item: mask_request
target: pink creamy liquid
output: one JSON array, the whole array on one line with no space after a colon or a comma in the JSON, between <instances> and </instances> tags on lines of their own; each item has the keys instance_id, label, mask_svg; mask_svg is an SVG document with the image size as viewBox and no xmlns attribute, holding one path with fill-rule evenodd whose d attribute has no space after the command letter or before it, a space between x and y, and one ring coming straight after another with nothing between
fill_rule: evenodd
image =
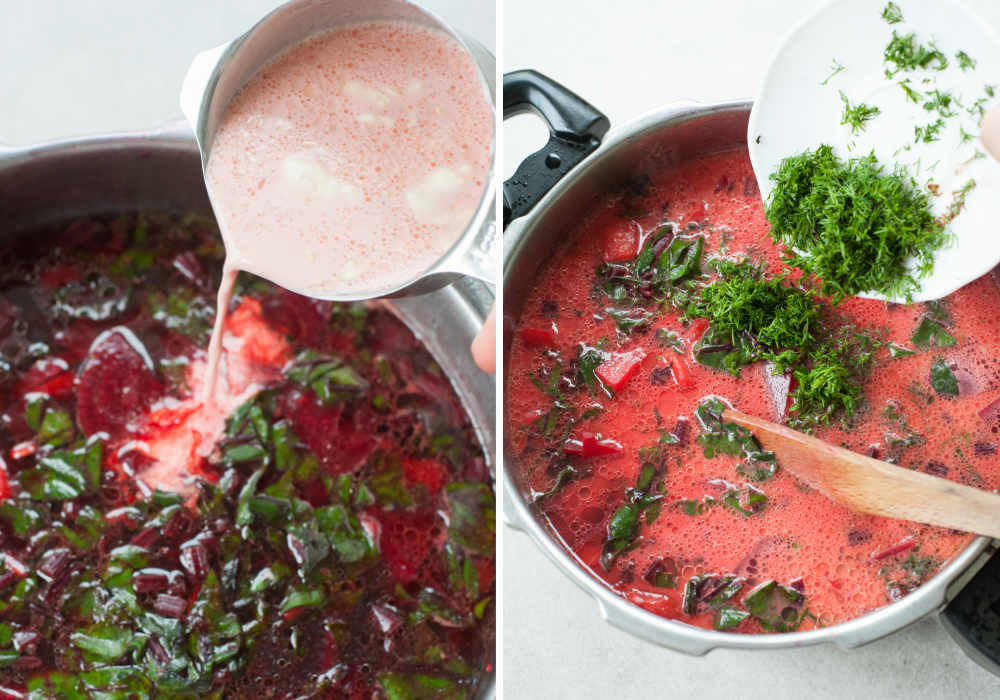
<instances>
[{"instance_id":1,"label":"pink creamy liquid","mask_svg":"<svg viewBox=\"0 0 1000 700\"><path fill-rule=\"evenodd\" d=\"M211 147L206 179L227 251L226 270L219 295L219 315L210 348L207 390L212 393L221 347L221 333L237 270L247 270L302 293L319 296L373 293L413 278L432 265L459 238L478 207L489 172L493 131L492 110L477 65L460 44L443 33L408 23L384 21L349 26L312 38L285 53L259 71L233 100Z\"/></svg>"}]
</instances>

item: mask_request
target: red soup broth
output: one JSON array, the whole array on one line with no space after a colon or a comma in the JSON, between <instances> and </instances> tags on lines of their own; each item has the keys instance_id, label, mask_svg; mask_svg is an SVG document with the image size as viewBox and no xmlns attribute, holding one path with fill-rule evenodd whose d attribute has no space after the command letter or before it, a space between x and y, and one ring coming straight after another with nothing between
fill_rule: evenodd
<instances>
[{"instance_id":1,"label":"red soup broth","mask_svg":"<svg viewBox=\"0 0 1000 700\"><path fill-rule=\"evenodd\" d=\"M721 497L726 488L744 488L748 480L737 472L736 457L706 458L696 439L701 430L694 412L705 396L720 396L743 412L778 421L787 418L789 379L772 376L763 363L744 367L738 377L696 363L691 350L708 323L650 305L655 314L649 328L622 334L604 309L614 305L598 288L597 269L605 262L634 258L645 238L667 221L678 231L705 236L705 256L762 259L770 273L782 271L781 249L773 244L751 167L744 150L700 159L648 175L585 210L565 242L541 267L521 313L510 350L505 399L508 444L529 495L579 561L616 593L658 615L711 629L717 613L700 598L691 615L682 609L686 583L696 576L735 574L744 583L733 604L769 579L804 594L807 612L795 626L803 630L847 621L896 601L932 576L971 541L972 535L916 523L858 514L830 500L780 468L770 480L751 484L766 495L766 506L749 516L717 504L690 515L681 502ZM983 276L941 302L953 319L948 329L956 344L892 358L888 342L912 348L911 337L928 307L853 298L845 300L838 309L857 325L874 329L883 340L864 386L864 401L847 428L840 423L819 427L814 433L824 440L983 489L1000 487L1000 461L996 458L1000 365L1000 292L992 275ZM668 446L661 512L651 525L643 518L637 547L620 555L606 571L600 560L611 517L624 502L626 489L636 484L642 462L639 449L657 443L662 431L673 432L681 443ZM587 391L573 365L581 344L593 347L604 339L612 366L599 378L618 387L612 398ZM929 382L930 365L941 356L953 367L962 392L952 399L936 395ZM539 428L553 408L554 397L546 391L556 360L563 369L558 416L547 436ZM684 345L680 355L656 339L659 328L675 332ZM731 629L755 634L765 630L752 616ZM673 588L653 585L657 571L675 572ZM579 473L552 492L567 462Z\"/></svg>"},{"instance_id":2,"label":"red soup broth","mask_svg":"<svg viewBox=\"0 0 1000 700\"><path fill-rule=\"evenodd\" d=\"M495 653L493 483L473 427L446 376L419 340L389 310L379 305L339 304L301 297L249 276L240 278L225 326L224 362L215 404L198 401L223 254L215 225L206 219L149 212L80 219L0 243L0 698L302 697L319 698L425 697L475 698Z\"/></svg>"}]
</instances>

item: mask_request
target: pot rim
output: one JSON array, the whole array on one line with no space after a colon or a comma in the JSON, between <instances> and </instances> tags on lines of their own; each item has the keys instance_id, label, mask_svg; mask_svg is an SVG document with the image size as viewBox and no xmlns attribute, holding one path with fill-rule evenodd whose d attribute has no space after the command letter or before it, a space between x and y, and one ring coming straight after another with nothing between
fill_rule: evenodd
<instances>
[{"instance_id":1,"label":"pot rim","mask_svg":"<svg viewBox=\"0 0 1000 700\"><path fill-rule=\"evenodd\" d=\"M989 537L978 536L939 571L934 577L900 600L849 621L811 631L751 635L708 630L654 614L618 595L596 577L563 543L557 534L550 535L521 494L513 478L505 442L503 460L504 519L507 525L528 535L539 549L574 583L594 599L600 614L607 622L633 635L662 646L693 655L702 655L716 648L747 649L774 649L831 643L848 650L869 643L899 630L938 610L962 588L954 585L967 573L974 573L988 558L987 548L991 541ZM504 238L503 284L506 289L517 253L533 233L542 213L586 177L599 170L606 159L635 140L686 122L718 114L749 113L753 101L747 100L707 103L686 100L668 104L610 129L600 147L554 186L530 213L511 223ZM512 324L504 323L504 348L509 348ZM506 385L507 366L505 362L503 380Z\"/></svg>"},{"instance_id":2,"label":"pot rim","mask_svg":"<svg viewBox=\"0 0 1000 700\"><path fill-rule=\"evenodd\" d=\"M14 146L0 142L0 171L51 158L55 159L104 152L144 152L157 153L174 152L187 153L200 160L200 153L192 130L185 119L176 119L147 130L124 130L58 138L30 144ZM484 283L470 278L461 280L436 293L447 293L468 308L469 313L481 324L495 295L490 287ZM493 700L496 696L496 671L484 670L476 695L477 700ZM496 425L478 421L470 414L478 439L486 451L496 438ZM475 399L471 391L457 385L458 377L449 371L447 379L464 404ZM419 331L414 327L406 309L397 311L407 326L439 361L438 355ZM497 491L495 455L486 454L487 461L494 473L494 486ZM417 302L418 298L387 300L390 306Z\"/></svg>"}]
</instances>

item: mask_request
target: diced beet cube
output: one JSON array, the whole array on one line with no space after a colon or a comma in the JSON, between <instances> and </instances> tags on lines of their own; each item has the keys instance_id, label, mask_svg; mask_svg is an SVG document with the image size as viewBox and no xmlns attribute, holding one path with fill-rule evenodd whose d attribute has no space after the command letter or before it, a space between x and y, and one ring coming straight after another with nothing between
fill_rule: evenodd
<instances>
[{"instance_id":1,"label":"diced beet cube","mask_svg":"<svg viewBox=\"0 0 1000 700\"><path fill-rule=\"evenodd\" d=\"M194 581L199 582L203 580L207 574L208 570L208 555L206 550L202 544L197 543L180 547L179 561L181 565Z\"/></svg>"},{"instance_id":2,"label":"diced beet cube","mask_svg":"<svg viewBox=\"0 0 1000 700\"><path fill-rule=\"evenodd\" d=\"M158 570L144 569L136 573L133 577L132 581L133 587L136 593L159 593L167 590L168 580L166 572Z\"/></svg>"},{"instance_id":3,"label":"diced beet cube","mask_svg":"<svg viewBox=\"0 0 1000 700\"><path fill-rule=\"evenodd\" d=\"M47 551L42 555L38 567L38 573L49 582L57 580L66 569L72 558L72 552L67 548L56 548Z\"/></svg>"},{"instance_id":4,"label":"diced beet cube","mask_svg":"<svg viewBox=\"0 0 1000 700\"><path fill-rule=\"evenodd\" d=\"M997 399L979 411L978 415L988 426L993 427L1000 424L1000 399Z\"/></svg>"},{"instance_id":5,"label":"diced beet cube","mask_svg":"<svg viewBox=\"0 0 1000 700\"><path fill-rule=\"evenodd\" d=\"M598 435L588 432L583 432L578 439L568 439L564 444L564 450L566 454L584 457L602 456L621 453L624 447L617 441L610 439L603 439Z\"/></svg>"},{"instance_id":6,"label":"diced beet cube","mask_svg":"<svg viewBox=\"0 0 1000 700\"><path fill-rule=\"evenodd\" d=\"M605 262L615 262L631 260L636 257L638 253L641 230L639 225L635 222L613 214L608 216L603 228L602 238L603 244L602 257Z\"/></svg>"},{"instance_id":7,"label":"diced beet cube","mask_svg":"<svg viewBox=\"0 0 1000 700\"><path fill-rule=\"evenodd\" d=\"M78 423L87 435L102 431L114 437L121 437L123 433L136 432L142 427L135 424L163 393L163 386L156 374L152 361L147 352L133 332L126 327L120 326L104 331L94 340L76 378Z\"/></svg>"},{"instance_id":8,"label":"diced beet cube","mask_svg":"<svg viewBox=\"0 0 1000 700\"><path fill-rule=\"evenodd\" d=\"M187 609L187 600L181 597L163 593L157 595L153 602L153 609L158 613L169 617L178 618L182 617L185 613Z\"/></svg>"},{"instance_id":9,"label":"diced beet cube","mask_svg":"<svg viewBox=\"0 0 1000 700\"><path fill-rule=\"evenodd\" d=\"M534 346L551 347L555 345L557 338L557 331L554 324L549 327L534 326L522 327L520 330L520 336L527 346Z\"/></svg>"},{"instance_id":10,"label":"diced beet cube","mask_svg":"<svg viewBox=\"0 0 1000 700\"><path fill-rule=\"evenodd\" d=\"M611 353L610 358L597 367L595 373L607 387L618 393L626 382L638 372L642 362L646 356L646 351L641 347L625 353Z\"/></svg>"},{"instance_id":11,"label":"diced beet cube","mask_svg":"<svg viewBox=\"0 0 1000 700\"><path fill-rule=\"evenodd\" d=\"M402 457L404 473L407 481L413 484L423 484L431 494L437 494L448 480L448 472L438 460L432 459L421 459Z\"/></svg>"},{"instance_id":12,"label":"diced beet cube","mask_svg":"<svg viewBox=\"0 0 1000 700\"><path fill-rule=\"evenodd\" d=\"M380 526L378 534L381 554L386 565L400 583L406 584L415 580L428 556L431 544L430 540L435 521L434 516L426 513L387 512L378 513L377 518Z\"/></svg>"},{"instance_id":13,"label":"diced beet cube","mask_svg":"<svg viewBox=\"0 0 1000 700\"><path fill-rule=\"evenodd\" d=\"M131 539L130 544L147 549L151 548L156 543L159 541L161 536L159 530L155 528L148 528L139 532Z\"/></svg>"},{"instance_id":14,"label":"diced beet cube","mask_svg":"<svg viewBox=\"0 0 1000 700\"><path fill-rule=\"evenodd\" d=\"M686 391L694 388L695 384L691 376L690 371L683 359L677 356L671 356L669 360L674 379L677 385L681 390Z\"/></svg>"}]
</instances>

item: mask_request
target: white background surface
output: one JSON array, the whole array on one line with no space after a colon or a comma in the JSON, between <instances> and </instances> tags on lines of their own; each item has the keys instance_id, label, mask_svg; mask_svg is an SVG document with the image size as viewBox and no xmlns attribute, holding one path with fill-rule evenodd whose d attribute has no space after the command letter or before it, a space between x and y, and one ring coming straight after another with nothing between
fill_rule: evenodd
<instances>
[{"instance_id":1,"label":"white background surface","mask_svg":"<svg viewBox=\"0 0 1000 700\"><path fill-rule=\"evenodd\" d=\"M271 0L0 0L0 143L22 145L65 136L116 130L148 129L181 116L177 98L183 77L194 54L233 39L281 2ZM495 46L494 0L421 0L423 6L439 14L454 27L479 41L492 51Z\"/></svg>"},{"instance_id":2,"label":"white background surface","mask_svg":"<svg viewBox=\"0 0 1000 700\"><path fill-rule=\"evenodd\" d=\"M619 698L638 700L762 698L766 700L845 698L926 700L1000 697L1000 680L969 661L934 620L927 620L872 645L850 652L826 646L766 653L716 651L703 658L691 658L638 641L600 621L596 605L550 564L527 537L507 528L504 538L504 695L508 699ZM685 98L708 102L753 96L772 48L786 30L821 3L814 0L505 0L503 10L503 61L505 70L532 67L558 80L608 114L613 126L674 100ZM504 126L504 174L510 176L520 158L544 144L547 133L536 118L521 115ZM1000 26L1000 1L968 0L967 4L996 26ZM876 12L885 2L871 0Z\"/></svg>"}]
</instances>

